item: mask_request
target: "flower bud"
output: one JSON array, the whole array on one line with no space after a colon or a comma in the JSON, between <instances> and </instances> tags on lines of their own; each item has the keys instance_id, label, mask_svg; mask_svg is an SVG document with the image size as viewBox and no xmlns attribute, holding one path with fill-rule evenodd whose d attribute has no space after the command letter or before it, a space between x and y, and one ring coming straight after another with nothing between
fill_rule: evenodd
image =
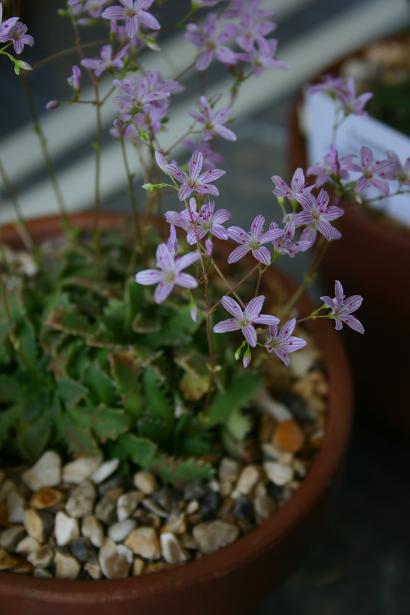
<instances>
[{"instance_id":1,"label":"flower bud","mask_svg":"<svg viewBox=\"0 0 410 615\"><path fill-rule=\"evenodd\" d=\"M60 103L58 100L51 100L46 104L45 109L48 111L55 109L59 107Z\"/></svg>"}]
</instances>

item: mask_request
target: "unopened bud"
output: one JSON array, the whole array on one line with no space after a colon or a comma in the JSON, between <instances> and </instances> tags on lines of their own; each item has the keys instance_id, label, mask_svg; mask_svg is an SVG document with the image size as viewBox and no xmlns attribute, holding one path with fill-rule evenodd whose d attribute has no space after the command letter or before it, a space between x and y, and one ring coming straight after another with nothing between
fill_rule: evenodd
<instances>
[{"instance_id":1,"label":"unopened bud","mask_svg":"<svg viewBox=\"0 0 410 615\"><path fill-rule=\"evenodd\" d=\"M45 107L47 111L49 111L55 109L59 107L60 103L58 100L50 100L46 105Z\"/></svg>"}]
</instances>

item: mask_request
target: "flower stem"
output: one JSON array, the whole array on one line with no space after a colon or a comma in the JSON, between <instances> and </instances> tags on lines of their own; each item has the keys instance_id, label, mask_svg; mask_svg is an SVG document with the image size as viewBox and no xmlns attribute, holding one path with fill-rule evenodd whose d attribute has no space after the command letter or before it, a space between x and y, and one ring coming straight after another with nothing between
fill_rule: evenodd
<instances>
[{"instance_id":1,"label":"flower stem","mask_svg":"<svg viewBox=\"0 0 410 615\"><path fill-rule=\"evenodd\" d=\"M210 377L209 384L205 406L205 411L207 411L209 404L211 394L214 386L216 366L212 343L211 320L211 311L209 307L209 274L205 265L204 257L201 250L201 245L196 226L197 226L189 202L185 202L185 206L188 210L195 235L199 253L204 282L204 289L205 321L210 371Z\"/></svg>"},{"instance_id":2,"label":"flower stem","mask_svg":"<svg viewBox=\"0 0 410 615\"><path fill-rule=\"evenodd\" d=\"M317 244L315 254L308 271L305 275L303 281L288 302L284 308L281 317L284 318L288 315L297 304L305 291L313 285L317 275L319 267L326 253L330 243L323 238L320 238Z\"/></svg>"},{"instance_id":3,"label":"flower stem","mask_svg":"<svg viewBox=\"0 0 410 615\"><path fill-rule=\"evenodd\" d=\"M27 101L29 110L32 120L34 131L38 137L46 167L56 199L63 226L63 230L67 233L70 229L70 224L67 212L65 201L61 190L56 171L52 158L49 151L47 140L40 123L33 99L31 89L26 78L22 78L21 82Z\"/></svg>"},{"instance_id":4,"label":"flower stem","mask_svg":"<svg viewBox=\"0 0 410 615\"><path fill-rule=\"evenodd\" d=\"M135 266L138 245L142 252L144 248L142 234L138 219L138 205L133 178L128 159L124 137L120 136L120 143L122 156L127 178L128 190L132 211L134 225L135 245L132 251L132 255L129 268L131 273Z\"/></svg>"},{"instance_id":5,"label":"flower stem","mask_svg":"<svg viewBox=\"0 0 410 615\"><path fill-rule=\"evenodd\" d=\"M44 66L53 61L70 54L74 53L79 50L76 44L74 46L61 50L41 60L33 65L33 71ZM83 49L88 48L98 47L106 43L108 41L105 39L89 42L82 45Z\"/></svg>"},{"instance_id":6,"label":"flower stem","mask_svg":"<svg viewBox=\"0 0 410 615\"><path fill-rule=\"evenodd\" d=\"M217 264L216 263L212 258L212 263L214 268L216 272L220 277L223 281L229 290L229 294L232 294L244 309L245 305L241 298L239 297L235 291L236 287L232 287L230 283L229 283Z\"/></svg>"},{"instance_id":7,"label":"flower stem","mask_svg":"<svg viewBox=\"0 0 410 615\"><path fill-rule=\"evenodd\" d=\"M237 289L259 268L259 265L257 264L240 279L239 281L231 290L227 291L227 295L229 295ZM213 312L218 307L221 302L221 298L220 300L216 301L210 309L210 312Z\"/></svg>"},{"instance_id":8,"label":"flower stem","mask_svg":"<svg viewBox=\"0 0 410 615\"><path fill-rule=\"evenodd\" d=\"M101 110L101 105L99 87L99 83L94 84L95 92L96 124L95 156L95 188L94 207L95 211L94 222L94 228L93 235L97 261L97 265L99 266L101 253L101 238L100 219L101 201L100 192L101 170L101 149L102 133Z\"/></svg>"},{"instance_id":9,"label":"flower stem","mask_svg":"<svg viewBox=\"0 0 410 615\"><path fill-rule=\"evenodd\" d=\"M22 215L16 194L3 165L0 160L0 175L5 188L9 195L10 200L12 204L17 221L16 228L26 249L33 257L37 265L41 266L41 255L32 237L27 224Z\"/></svg>"}]
</instances>

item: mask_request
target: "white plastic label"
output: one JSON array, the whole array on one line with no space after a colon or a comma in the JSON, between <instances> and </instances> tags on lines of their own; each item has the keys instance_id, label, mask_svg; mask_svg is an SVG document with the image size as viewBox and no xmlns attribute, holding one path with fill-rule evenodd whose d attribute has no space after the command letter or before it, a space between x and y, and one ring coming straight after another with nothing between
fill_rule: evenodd
<instances>
[{"instance_id":1,"label":"white plastic label","mask_svg":"<svg viewBox=\"0 0 410 615\"><path fill-rule=\"evenodd\" d=\"M337 147L341 156L348 154L359 154L361 146L369 146L372 150L376 161L385 158L387 150L393 150L403 163L410 154L410 138L369 116L351 116L346 119L338 130ZM329 149L331 142L332 129L335 115L335 106L328 96L322 93L305 96L303 116L304 127L306 135L308 160L309 164L320 163ZM410 228L410 195L399 195L394 197L379 200L369 204L382 210ZM371 190L365 193L370 199L380 193ZM359 173L352 173L352 178L359 177Z\"/></svg>"}]
</instances>

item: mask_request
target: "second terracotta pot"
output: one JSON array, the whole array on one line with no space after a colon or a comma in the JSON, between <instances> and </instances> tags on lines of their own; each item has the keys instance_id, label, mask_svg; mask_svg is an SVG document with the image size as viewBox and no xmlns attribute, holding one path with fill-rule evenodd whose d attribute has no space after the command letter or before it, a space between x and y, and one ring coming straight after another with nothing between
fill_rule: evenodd
<instances>
[{"instance_id":1,"label":"second terracotta pot","mask_svg":"<svg viewBox=\"0 0 410 615\"><path fill-rule=\"evenodd\" d=\"M360 210L359 206L345 204L345 215L339 220L337 225L343 235L342 239L331 243L320 271L326 295L334 296L333 289L334 280L339 278L348 294L362 294L365 300L360 310L360 317L367 331L363 337L345 328L343 335L349 353L357 395L358 410L366 410L372 420L383 426L388 426L401 436L410 437L410 405L408 389L408 380L410 372L410 283L410 230L382 217ZM297 167L308 168L306 143L299 125L299 108L302 102L301 93L292 111L290 127L290 160L292 172ZM346 60L360 56L364 50L359 50L324 70L322 74L335 74ZM309 82L319 81L320 75L315 75Z\"/></svg>"}]
</instances>

